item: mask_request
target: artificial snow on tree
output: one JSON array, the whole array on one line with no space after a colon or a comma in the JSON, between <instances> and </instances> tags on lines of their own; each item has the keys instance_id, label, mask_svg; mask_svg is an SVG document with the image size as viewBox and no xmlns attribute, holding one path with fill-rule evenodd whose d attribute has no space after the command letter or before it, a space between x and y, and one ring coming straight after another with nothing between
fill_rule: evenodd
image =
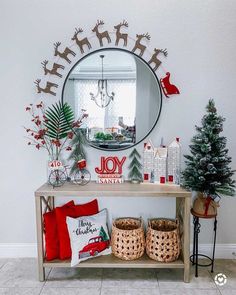
<instances>
[{"instance_id":1,"label":"artificial snow on tree","mask_svg":"<svg viewBox=\"0 0 236 295\"><path fill-rule=\"evenodd\" d=\"M141 173L142 164L140 162L141 156L135 148L134 148L130 155L129 154L129 159L131 159L131 161L128 167L130 171L128 175L128 176L132 183L133 182L141 182L142 180L142 171Z\"/></svg>"},{"instance_id":2,"label":"artificial snow on tree","mask_svg":"<svg viewBox=\"0 0 236 295\"><path fill-rule=\"evenodd\" d=\"M226 147L226 137L219 135L223 130L223 123L225 119L217 114L217 110L215 106L214 100L210 99L206 108L207 112L202 119L202 126L196 126L197 134L192 138L190 148L191 155L185 155L186 161L186 167L182 174L182 183L184 187L202 193L208 200L205 206L207 210L212 199L215 199L220 194L233 196L235 192L235 182L232 178L234 172L229 165L231 162L231 157L228 156L228 150Z\"/></svg>"}]
</instances>

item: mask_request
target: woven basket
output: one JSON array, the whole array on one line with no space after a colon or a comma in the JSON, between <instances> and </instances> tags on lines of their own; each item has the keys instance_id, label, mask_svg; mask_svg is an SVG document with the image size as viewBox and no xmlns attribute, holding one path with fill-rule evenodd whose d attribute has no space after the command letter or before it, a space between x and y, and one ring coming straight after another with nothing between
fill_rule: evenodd
<instances>
[{"instance_id":1,"label":"woven basket","mask_svg":"<svg viewBox=\"0 0 236 295\"><path fill-rule=\"evenodd\" d=\"M112 230L111 240L112 252L115 256L123 260L134 260L140 258L144 254L145 248L145 239L144 235L143 222L141 218L119 218L113 221Z\"/></svg>"},{"instance_id":2,"label":"woven basket","mask_svg":"<svg viewBox=\"0 0 236 295\"><path fill-rule=\"evenodd\" d=\"M179 224L178 220L158 219L151 219L148 223L148 227L146 239L146 251L148 256L152 259L162 262L171 262L177 259L180 253L180 241L179 228Z\"/></svg>"}]
</instances>

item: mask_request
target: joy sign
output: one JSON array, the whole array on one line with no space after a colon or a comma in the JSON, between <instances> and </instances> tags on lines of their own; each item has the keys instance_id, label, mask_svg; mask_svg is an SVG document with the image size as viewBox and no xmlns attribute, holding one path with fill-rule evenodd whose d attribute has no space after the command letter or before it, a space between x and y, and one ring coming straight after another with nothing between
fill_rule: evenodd
<instances>
[{"instance_id":1,"label":"joy sign","mask_svg":"<svg viewBox=\"0 0 236 295\"><path fill-rule=\"evenodd\" d=\"M100 167L96 167L95 170L96 173L98 173L98 183L121 183L123 182L122 171L122 167L126 159L126 157L123 157L120 161L117 156L113 157L109 156L111 157L101 157Z\"/></svg>"}]
</instances>

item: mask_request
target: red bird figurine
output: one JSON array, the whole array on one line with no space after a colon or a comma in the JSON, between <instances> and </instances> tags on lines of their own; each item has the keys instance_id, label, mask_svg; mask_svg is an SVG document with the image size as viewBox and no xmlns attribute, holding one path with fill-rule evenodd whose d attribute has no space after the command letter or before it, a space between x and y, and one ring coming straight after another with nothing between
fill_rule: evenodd
<instances>
[{"instance_id":1,"label":"red bird figurine","mask_svg":"<svg viewBox=\"0 0 236 295\"><path fill-rule=\"evenodd\" d=\"M160 79L161 86L165 96L168 97L169 97L169 95L177 94L181 94L180 93L177 87L174 85L170 83L170 74L171 73L167 72L165 77Z\"/></svg>"}]
</instances>

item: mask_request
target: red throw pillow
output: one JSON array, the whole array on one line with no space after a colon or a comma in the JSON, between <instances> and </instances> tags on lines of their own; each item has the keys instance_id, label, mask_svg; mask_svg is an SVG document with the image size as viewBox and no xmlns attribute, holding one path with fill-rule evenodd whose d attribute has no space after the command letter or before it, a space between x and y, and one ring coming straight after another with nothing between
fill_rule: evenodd
<instances>
[{"instance_id":1,"label":"red throw pillow","mask_svg":"<svg viewBox=\"0 0 236 295\"><path fill-rule=\"evenodd\" d=\"M67 216L75 218L82 216L86 216L95 214L99 212L97 199L94 200L88 203L79 205L75 205L74 207L60 208L56 208L56 212L57 226L59 241L59 255L60 259L67 259L71 258L71 253L70 240L66 222L66 218Z\"/></svg>"},{"instance_id":2,"label":"red throw pillow","mask_svg":"<svg viewBox=\"0 0 236 295\"><path fill-rule=\"evenodd\" d=\"M57 223L55 209L49 212L48 212L43 215L44 221L45 244L46 260L51 260L59 258L59 240L57 228ZM62 208L67 208L72 206L74 207L75 206L74 201L70 201L61 207Z\"/></svg>"}]
</instances>

